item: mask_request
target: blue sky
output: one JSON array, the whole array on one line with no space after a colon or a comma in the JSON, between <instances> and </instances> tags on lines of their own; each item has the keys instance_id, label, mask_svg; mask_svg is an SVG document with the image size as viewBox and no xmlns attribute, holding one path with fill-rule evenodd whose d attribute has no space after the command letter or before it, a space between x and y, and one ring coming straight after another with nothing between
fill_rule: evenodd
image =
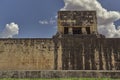
<instances>
[{"instance_id":1,"label":"blue sky","mask_svg":"<svg viewBox=\"0 0 120 80\"><path fill-rule=\"evenodd\" d=\"M56 20L55 16L57 15L57 11L64 7L64 1L62 0L0 0L0 31L1 33L4 29L6 24L11 24L9 23L13 22L17 24L18 24L19 28L19 34L16 36L13 37L18 38L43 38L52 37L56 32L56 27L57 25L55 21L57 21ZM120 0L98 0L102 5L102 6L108 10L113 10L120 11L120 6L119 8ZM116 25L120 25L120 21L118 21L117 20ZM41 21L45 21L48 23L41 23ZM53 23L49 22L52 21L53 21Z\"/></svg>"}]
</instances>

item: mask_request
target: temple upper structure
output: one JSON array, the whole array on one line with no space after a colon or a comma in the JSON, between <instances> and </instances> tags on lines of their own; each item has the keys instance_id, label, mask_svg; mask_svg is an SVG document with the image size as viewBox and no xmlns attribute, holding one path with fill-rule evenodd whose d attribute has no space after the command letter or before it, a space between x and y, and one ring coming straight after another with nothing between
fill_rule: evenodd
<instances>
[{"instance_id":1,"label":"temple upper structure","mask_svg":"<svg viewBox=\"0 0 120 80\"><path fill-rule=\"evenodd\" d=\"M92 34L97 33L97 22L96 11L59 11L58 14L58 32L62 34L81 34L79 35L84 34Z\"/></svg>"}]
</instances>

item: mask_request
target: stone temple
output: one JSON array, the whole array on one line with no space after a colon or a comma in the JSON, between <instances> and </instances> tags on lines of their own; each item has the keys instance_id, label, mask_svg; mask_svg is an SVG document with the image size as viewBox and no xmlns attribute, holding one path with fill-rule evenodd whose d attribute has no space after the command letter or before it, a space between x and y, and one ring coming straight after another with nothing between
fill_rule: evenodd
<instances>
[{"instance_id":1,"label":"stone temple","mask_svg":"<svg viewBox=\"0 0 120 80\"><path fill-rule=\"evenodd\" d=\"M116 38L106 38L102 35L97 32L97 22L96 11L59 11L58 14L58 29L56 35L53 36L53 38L5 38L1 38L0 41L0 70L50 70L120 70L120 39Z\"/></svg>"}]
</instances>

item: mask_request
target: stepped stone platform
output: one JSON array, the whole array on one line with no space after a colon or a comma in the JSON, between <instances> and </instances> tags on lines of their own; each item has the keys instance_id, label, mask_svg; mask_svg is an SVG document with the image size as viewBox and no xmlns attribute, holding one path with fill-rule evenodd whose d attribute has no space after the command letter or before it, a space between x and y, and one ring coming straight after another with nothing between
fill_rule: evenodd
<instances>
[{"instance_id":1,"label":"stepped stone platform","mask_svg":"<svg viewBox=\"0 0 120 80\"><path fill-rule=\"evenodd\" d=\"M120 70L114 70L116 71L110 70L45 70L37 71L33 70L29 71L23 71L25 70L21 71L12 71L8 70L10 71L0 71L0 78L118 78L119 80L120 76Z\"/></svg>"}]
</instances>

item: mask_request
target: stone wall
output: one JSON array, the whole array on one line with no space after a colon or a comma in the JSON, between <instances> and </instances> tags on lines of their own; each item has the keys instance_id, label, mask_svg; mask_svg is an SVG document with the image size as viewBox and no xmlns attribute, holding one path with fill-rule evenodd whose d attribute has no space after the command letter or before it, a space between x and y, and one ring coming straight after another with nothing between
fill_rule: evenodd
<instances>
[{"instance_id":1,"label":"stone wall","mask_svg":"<svg viewBox=\"0 0 120 80\"><path fill-rule=\"evenodd\" d=\"M60 36L54 37L50 39L45 38L47 39L0 39L0 70L120 70L120 39L115 39L98 38L98 36L96 35L64 35Z\"/></svg>"},{"instance_id":2,"label":"stone wall","mask_svg":"<svg viewBox=\"0 0 120 80\"><path fill-rule=\"evenodd\" d=\"M32 71L28 70L30 71L0 71L0 78L109 78L116 79L116 78L120 79L120 75L119 77L120 73L120 71L94 71L92 70L93 71L88 71L74 70L61 70L63 71L59 70L61 71L56 70L48 71L50 70L45 71L41 70L43 71Z\"/></svg>"},{"instance_id":3,"label":"stone wall","mask_svg":"<svg viewBox=\"0 0 120 80\"><path fill-rule=\"evenodd\" d=\"M48 38L44 39L0 39L0 70L53 70L54 68L54 44L52 39L47 39Z\"/></svg>"},{"instance_id":4,"label":"stone wall","mask_svg":"<svg viewBox=\"0 0 120 80\"><path fill-rule=\"evenodd\" d=\"M62 55L61 53L62 59L62 69L65 70L120 70L120 44L119 46L120 42L120 39L112 39L100 38L96 38L95 35L80 35L82 36L78 35L79 36L75 35L74 36L72 35L66 35L65 37L65 35L61 37L59 41L61 41L62 51Z\"/></svg>"}]
</instances>

